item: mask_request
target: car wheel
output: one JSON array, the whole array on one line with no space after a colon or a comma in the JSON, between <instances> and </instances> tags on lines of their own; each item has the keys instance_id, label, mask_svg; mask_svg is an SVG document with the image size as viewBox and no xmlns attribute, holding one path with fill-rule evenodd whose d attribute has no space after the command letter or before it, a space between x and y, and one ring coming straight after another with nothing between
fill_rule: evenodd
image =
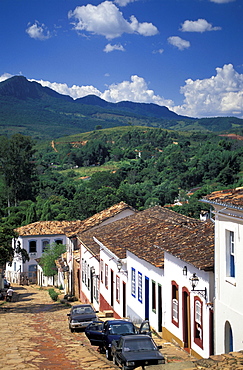
<instances>
[{"instance_id":1,"label":"car wheel","mask_svg":"<svg viewBox=\"0 0 243 370\"><path fill-rule=\"evenodd\" d=\"M70 331L73 333L75 329L70 326L69 327Z\"/></svg>"},{"instance_id":2,"label":"car wheel","mask_svg":"<svg viewBox=\"0 0 243 370\"><path fill-rule=\"evenodd\" d=\"M122 366L122 370L127 370L128 369L123 363Z\"/></svg>"},{"instance_id":3,"label":"car wheel","mask_svg":"<svg viewBox=\"0 0 243 370\"><path fill-rule=\"evenodd\" d=\"M109 349L107 349L105 350L106 358L109 360L111 360L111 354Z\"/></svg>"}]
</instances>

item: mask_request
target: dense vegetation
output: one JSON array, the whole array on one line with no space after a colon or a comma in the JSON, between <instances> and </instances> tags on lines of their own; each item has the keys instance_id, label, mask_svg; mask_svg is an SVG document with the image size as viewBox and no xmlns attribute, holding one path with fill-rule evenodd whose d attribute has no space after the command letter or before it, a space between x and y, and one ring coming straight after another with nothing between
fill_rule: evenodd
<instances>
[{"instance_id":1,"label":"dense vegetation","mask_svg":"<svg viewBox=\"0 0 243 370\"><path fill-rule=\"evenodd\" d=\"M5 149L1 154L4 161L0 169L1 179L0 185L2 190L0 194L1 210L1 225L13 228L40 220L67 220L84 219L120 201L124 201L135 208L141 210L156 204L162 205L173 204L177 200L183 205L172 208L193 217L199 217L200 211L208 207L197 200L204 195L219 188L243 186L243 141L230 139L211 134L194 133L190 135L159 129L132 127L122 129L98 130L73 137L67 137L57 142L42 144L34 147L31 139L18 134L10 138L1 138ZM17 157L14 162L9 155L8 147L14 148Z\"/></svg>"}]
</instances>

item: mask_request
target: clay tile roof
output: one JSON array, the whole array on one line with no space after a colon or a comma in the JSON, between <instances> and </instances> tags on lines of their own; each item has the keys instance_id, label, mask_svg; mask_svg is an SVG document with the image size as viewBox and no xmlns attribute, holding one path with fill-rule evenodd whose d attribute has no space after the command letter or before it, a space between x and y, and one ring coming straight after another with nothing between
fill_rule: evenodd
<instances>
[{"instance_id":1,"label":"clay tile roof","mask_svg":"<svg viewBox=\"0 0 243 370\"><path fill-rule=\"evenodd\" d=\"M81 224L83 222L79 220L76 221L41 221L29 224L25 226L20 227L16 229L17 233L21 236L40 235L66 235L74 233Z\"/></svg>"},{"instance_id":2,"label":"clay tile roof","mask_svg":"<svg viewBox=\"0 0 243 370\"><path fill-rule=\"evenodd\" d=\"M127 209L131 209L135 212L135 210L124 202L121 202L113 206L96 214L85 220L81 221L80 220L74 221L41 221L29 224L25 226L20 227L16 229L17 233L21 236L40 235L65 235L69 237L73 236L97 225Z\"/></svg>"},{"instance_id":3,"label":"clay tile roof","mask_svg":"<svg viewBox=\"0 0 243 370\"><path fill-rule=\"evenodd\" d=\"M162 268L164 264L164 252L165 250L182 259L186 262L194 264L197 267L203 269L213 269L214 261L214 235L213 224L209 223L205 223L177 213L159 206L156 206L114 222L85 232L80 236L82 243L88 247L94 254L99 255L99 245L94 241L93 237L97 238L103 245L116 254L118 258L126 258L126 249L157 267Z\"/></svg>"},{"instance_id":4,"label":"clay tile roof","mask_svg":"<svg viewBox=\"0 0 243 370\"><path fill-rule=\"evenodd\" d=\"M83 221L79 228L78 232L78 236L79 235L85 231L96 226L97 226L107 220L128 209L135 211L133 212L138 212L130 206L124 202L123 201L119 203L110 207L109 208L98 213Z\"/></svg>"},{"instance_id":5,"label":"clay tile roof","mask_svg":"<svg viewBox=\"0 0 243 370\"><path fill-rule=\"evenodd\" d=\"M230 189L218 191L216 191L204 197L201 201L204 202L219 205L226 206L230 208L232 208L243 209L243 187L239 187L241 188Z\"/></svg>"}]
</instances>

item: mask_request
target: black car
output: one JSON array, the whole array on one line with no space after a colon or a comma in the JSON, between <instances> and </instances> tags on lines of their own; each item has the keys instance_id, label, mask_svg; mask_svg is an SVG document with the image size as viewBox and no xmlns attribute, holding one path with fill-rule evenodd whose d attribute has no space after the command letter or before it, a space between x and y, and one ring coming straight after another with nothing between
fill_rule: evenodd
<instances>
[{"instance_id":1,"label":"black car","mask_svg":"<svg viewBox=\"0 0 243 370\"><path fill-rule=\"evenodd\" d=\"M94 321L98 320L96 313L97 313L90 304L80 304L82 305L77 305L73 306L69 314L66 315L69 317L69 327L72 333L75 329L80 329L85 328L91 323Z\"/></svg>"},{"instance_id":2,"label":"black car","mask_svg":"<svg viewBox=\"0 0 243 370\"><path fill-rule=\"evenodd\" d=\"M132 335L140 333L151 335L150 325L148 321L143 321L139 329L130 321L124 320L112 319L114 320L108 320L104 322L100 321L94 322L88 326L85 330L86 335L90 341L91 345L99 346L101 354L105 352L107 359L112 359L111 354L111 344L113 340L117 340L123 335Z\"/></svg>"},{"instance_id":3,"label":"black car","mask_svg":"<svg viewBox=\"0 0 243 370\"><path fill-rule=\"evenodd\" d=\"M147 335L137 335L135 336L123 336L117 341L112 341L111 351L111 355L113 359L113 364L121 366L123 370L132 370L141 366L144 370L146 366L153 365L164 364L165 362L164 356L158 351L163 347L156 345L151 337Z\"/></svg>"}]
</instances>

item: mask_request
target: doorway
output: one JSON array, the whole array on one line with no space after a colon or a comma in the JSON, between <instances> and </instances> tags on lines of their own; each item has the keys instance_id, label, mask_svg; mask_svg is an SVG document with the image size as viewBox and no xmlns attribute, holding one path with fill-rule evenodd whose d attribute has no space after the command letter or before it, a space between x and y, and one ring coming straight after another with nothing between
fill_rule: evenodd
<instances>
[{"instance_id":1,"label":"doorway","mask_svg":"<svg viewBox=\"0 0 243 370\"><path fill-rule=\"evenodd\" d=\"M158 286L158 332L162 332L162 287L159 283Z\"/></svg>"},{"instance_id":2,"label":"doorway","mask_svg":"<svg viewBox=\"0 0 243 370\"><path fill-rule=\"evenodd\" d=\"M112 269L111 271L111 280L109 281L111 281L110 285L111 283L110 287L111 293L111 297L110 302L112 308L114 305L114 280L113 282L114 278L114 273Z\"/></svg>"},{"instance_id":3,"label":"doorway","mask_svg":"<svg viewBox=\"0 0 243 370\"><path fill-rule=\"evenodd\" d=\"M191 344L190 325L190 298L189 291L185 288L183 288L182 293L182 306L183 334L184 349L188 352L190 353Z\"/></svg>"},{"instance_id":4,"label":"doorway","mask_svg":"<svg viewBox=\"0 0 243 370\"><path fill-rule=\"evenodd\" d=\"M149 278L145 276L145 320L149 320Z\"/></svg>"}]
</instances>

